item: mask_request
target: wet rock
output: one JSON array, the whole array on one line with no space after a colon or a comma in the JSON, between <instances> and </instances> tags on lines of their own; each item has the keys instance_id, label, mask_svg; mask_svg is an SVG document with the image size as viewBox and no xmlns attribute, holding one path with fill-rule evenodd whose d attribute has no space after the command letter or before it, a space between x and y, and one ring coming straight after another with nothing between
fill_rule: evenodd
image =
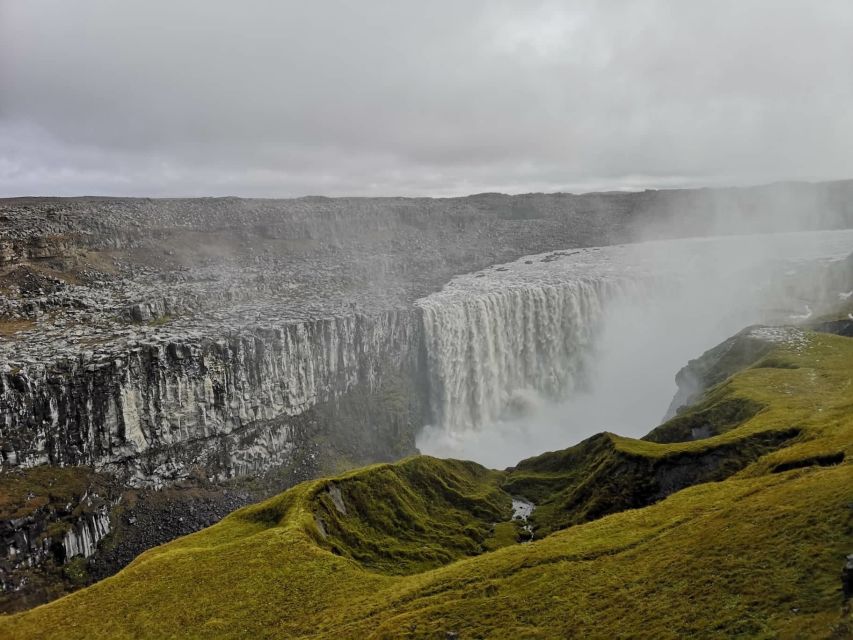
<instances>
[{"instance_id":1,"label":"wet rock","mask_svg":"<svg viewBox=\"0 0 853 640\"><path fill-rule=\"evenodd\" d=\"M140 303L138 303L131 306L129 313L131 319L137 322L146 322L151 319L151 315L149 311L148 306Z\"/></svg>"},{"instance_id":2,"label":"wet rock","mask_svg":"<svg viewBox=\"0 0 853 640\"><path fill-rule=\"evenodd\" d=\"M386 375L415 371L419 365L419 327L413 312L391 312L376 316L357 315L232 333L215 342L198 334L160 336L118 342L97 351L83 350L76 359L64 358L44 366L37 362L14 366L0 375L0 432L3 438L2 466L48 464L87 464L114 471L135 486L158 486L187 476L192 465L206 464L220 477L257 473L286 462L291 445L291 419L320 402L332 401L357 386L369 391L380 387Z\"/></svg>"}]
</instances>

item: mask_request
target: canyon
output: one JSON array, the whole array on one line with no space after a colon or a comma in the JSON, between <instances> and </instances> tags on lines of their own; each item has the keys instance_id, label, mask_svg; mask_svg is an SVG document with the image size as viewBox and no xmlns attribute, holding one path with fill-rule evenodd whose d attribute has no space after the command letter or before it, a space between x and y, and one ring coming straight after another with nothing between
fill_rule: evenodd
<instances>
[{"instance_id":1,"label":"canyon","mask_svg":"<svg viewBox=\"0 0 853 640\"><path fill-rule=\"evenodd\" d=\"M755 254L750 240L635 242L661 236L674 238L728 233L797 232L795 237L780 235L771 255L751 259L754 288L770 291L758 304L677 356L684 361L749 323L818 312L847 291L848 273L830 277L853 247L853 183L783 184L744 189L507 196L492 193L453 199L353 199L241 200L232 198L179 200L14 198L0 202L0 464L5 492L0 534L0 568L6 611L41 602L119 569L144 549L213 523L233 509L319 475L448 446L463 433L485 433L509 413L528 414L530 402L560 402L578 393L595 378L596 347L610 317L628 304L684 298L684 283L670 274L695 270L689 283L717 262L713 247L726 245L725 257ZM450 444L427 436L450 434ZM690 261L707 248L708 260Z\"/></svg>"}]
</instances>

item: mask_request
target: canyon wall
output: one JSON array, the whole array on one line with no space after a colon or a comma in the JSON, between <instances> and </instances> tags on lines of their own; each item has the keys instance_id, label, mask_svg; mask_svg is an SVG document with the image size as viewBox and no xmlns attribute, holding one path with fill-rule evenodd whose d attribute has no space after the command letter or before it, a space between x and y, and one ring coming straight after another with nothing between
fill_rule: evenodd
<instances>
[{"instance_id":1,"label":"canyon wall","mask_svg":"<svg viewBox=\"0 0 853 640\"><path fill-rule=\"evenodd\" d=\"M359 314L230 334L217 338L200 337L131 346L96 360L91 352L44 366L36 363L17 370L7 367L0 374L0 433L3 466L87 465L117 474L134 486L162 484L188 477L195 466L216 479L259 473L285 463L295 440L293 418L321 403L330 403L357 387L369 394L380 387L386 375L415 376L419 366L420 328L413 309L372 315Z\"/></svg>"}]
</instances>

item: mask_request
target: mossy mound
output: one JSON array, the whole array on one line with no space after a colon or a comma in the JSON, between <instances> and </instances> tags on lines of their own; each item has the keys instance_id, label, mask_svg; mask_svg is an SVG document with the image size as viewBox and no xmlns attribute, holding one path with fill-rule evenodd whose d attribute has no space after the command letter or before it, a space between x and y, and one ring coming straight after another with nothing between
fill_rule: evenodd
<instances>
[{"instance_id":1,"label":"mossy mound","mask_svg":"<svg viewBox=\"0 0 853 640\"><path fill-rule=\"evenodd\" d=\"M696 447L658 451L638 450L631 441L611 434L600 434L566 451L545 454L522 462L509 473L504 489L531 497L538 505L531 518L535 536L540 538L554 531L593 520L612 513L646 506L682 489L699 483L724 480L765 454L783 446L799 435L799 429L790 428L749 434L742 438L726 442L708 442Z\"/></svg>"},{"instance_id":2,"label":"mossy mound","mask_svg":"<svg viewBox=\"0 0 853 640\"><path fill-rule=\"evenodd\" d=\"M723 433L741 424L758 414L764 407L760 404L745 398L722 398L712 395L695 407L678 415L656 428L643 439L660 443L673 443L706 438Z\"/></svg>"},{"instance_id":3,"label":"mossy mound","mask_svg":"<svg viewBox=\"0 0 853 640\"><path fill-rule=\"evenodd\" d=\"M718 381L692 409L710 417L715 404L739 399L762 408L733 419L730 410L717 407L725 425L708 438L666 443L601 434L570 449L532 458L505 472L492 472L473 464L420 457L299 485L267 502L242 509L213 527L147 552L118 575L55 602L0 621L0 637L23 638L443 638L586 638L851 637L853 626L839 579L845 556L853 550L853 340L825 333L772 333L771 348L730 377ZM512 529L503 522L488 535L492 519L505 518L509 493L520 493L537 502L541 540L513 545ZM766 357L791 366L755 366ZM680 490L675 477L701 483Z\"/></svg>"},{"instance_id":4,"label":"mossy mound","mask_svg":"<svg viewBox=\"0 0 853 640\"><path fill-rule=\"evenodd\" d=\"M722 382L734 374L754 364L773 350L773 343L753 334L753 326L733 336L705 353L700 357L692 360L676 374L679 391L670 408L669 415L680 413L701 400L707 390Z\"/></svg>"},{"instance_id":5,"label":"mossy mound","mask_svg":"<svg viewBox=\"0 0 853 640\"><path fill-rule=\"evenodd\" d=\"M471 462L415 457L393 465L380 465L346 475L323 484L315 493L312 503L320 544L334 553L354 559L367 567L391 573L411 573L437 567L464 556L475 555L484 551L483 543L492 535L495 523L510 519L512 499L498 488L500 474Z\"/></svg>"}]
</instances>

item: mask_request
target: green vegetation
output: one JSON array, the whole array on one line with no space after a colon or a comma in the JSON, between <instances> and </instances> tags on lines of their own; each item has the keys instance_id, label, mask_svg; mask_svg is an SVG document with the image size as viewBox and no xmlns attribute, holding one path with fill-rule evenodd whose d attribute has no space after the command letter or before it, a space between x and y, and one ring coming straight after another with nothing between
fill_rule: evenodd
<instances>
[{"instance_id":1,"label":"green vegetation","mask_svg":"<svg viewBox=\"0 0 853 640\"><path fill-rule=\"evenodd\" d=\"M336 481L327 483L314 497L314 510L320 545L339 555L354 559L366 567L389 573L413 573L440 566L458 558L482 553L484 541L493 533L493 523L510 519L511 499L498 488L500 474L470 462L417 457L392 465L381 465L344 475Z\"/></svg>"},{"instance_id":2,"label":"green vegetation","mask_svg":"<svg viewBox=\"0 0 853 640\"><path fill-rule=\"evenodd\" d=\"M44 549L45 557L37 566L31 567L23 563L16 567L13 559L0 569L5 580L23 586L18 592L11 590L0 592L0 612L18 611L61 596L90 582L86 559L78 558L63 566L64 554L61 542L66 533L85 513L94 511L113 495L112 478L85 467L58 467L45 465L26 469L13 469L0 473L0 521L15 522L28 536L26 543L32 549ZM83 495L91 498L82 502ZM19 538L16 542L20 546L23 541ZM11 535L7 533L7 540L12 540Z\"/></svg>"},{"instance_id":3,"label":"green vegetation","mask_svg":"<svg viewBox=\"0 0 853 640\"><path fill-rule=\"evenodd\" d=\"M777 449L799 434L799 430L791 428L750 434L733 442L701 441L694 446L650 451L636 445L634 441L607 433L594 436L576 447L560 452L544 454L522 462L509 474L505 488L515 494L522 494L533 500L538 507L531 517L535 537L540 538L554 531L629 509L644 507L688 486L727 478L768 452Z\"/></svg>"},{"instance_id":4,"label":"green vegetation","mask_svg":"<svg viewBox=\"0 0 853 640\"><path fill-rule=\"evenodd\" d=\"M164 315L154 317L146 323L148 324L146 325L155 327L158 326L164 326L170 322L175 318L169 314L162 314Z\"/></svg>"},{"instance_id":5,"label":"green vegetation","mask_svg":"<svg viewBox=\"0 0 853 640\"><path fill-rule=\"evenodd\" d=\"M853 550L853 339L806 332L802 340L777 344L710 388L698 404L661 428L667 443L601 434L567 450L536 456L505 472L488 471L476 464L417 457L301 484L272 499L236 512L215 526L144 553L118 575L34 610L0 619L0 638L445 638L450 631L462 638L730 638L847 638L853 636L853 623L842 599L840 573L844 557ZM538 504L534 517L537 540L517 545L518 525L509 521L509 495L521 494ZM690 419L709 425L710 438L686 439ZM731 343L727 362L741 358Z\"/></svg>"},{"instance_id":6,"label":"green vegetation","mask_svg":"<svg viewBox=\"0 0 853 640\"><path fill-rule=\"evenodd\" d=\"M495 523L491 536L484 541L483 546L486 551L493 551L508 546L513 545L529 538L529 534L522 534L520 521L516 520L511 521Z\"/></svg>"},{"instance_id":7,"label":"green vegetation","mask_svg":"<svg viewBox=\"0 0 853 640\"><path fill-rule=\"evenodd\" d=\"M81 556L77 556L69 562L63 566L62 571L66 579L73 584L79 586L83 586L89 582L88 568L86 559Z\"/></svg>"},{"instance_id":8,"label":"green vegetation","mask_svg":"<svg viewBox=\"0 0 853 640\"><path fill-rule=\"evenodd\" d=\"M40 510L52 510L64 512L69 503L77 505L80 497L88 490L104 491L108 483L107 479L86 467L59 467L46 465L25 469L15 469L0 473L0 520L18 519L29 516ZM75 516L80 514L68 512L69 516Z\"/></svg>"},{"instance_id":9,"label":"green vegetation","mask_svg":"<svg viewBox=\"0 0 853 640\"><path fill-rule=\"evenodd\" d=\"M653 430L645 439L663 443L685 441L698 437L705 438L722 433L743 423L762 410L763 406L751 400L744 398L719 399L712 393L705 401L687 411L680 414Z\"/></svg>"}]
</instances>

